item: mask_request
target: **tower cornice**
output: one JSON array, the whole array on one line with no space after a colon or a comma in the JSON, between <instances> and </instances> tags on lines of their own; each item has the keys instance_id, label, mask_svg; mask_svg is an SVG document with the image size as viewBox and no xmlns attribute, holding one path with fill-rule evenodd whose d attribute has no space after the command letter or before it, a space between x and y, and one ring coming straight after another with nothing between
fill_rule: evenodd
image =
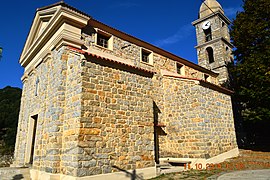
<instances>
[{"instance_id":1,"label":"tower cornice","mask_svg":"<svg viewBox=\"0 0 270 180\"><path fill-rule=\"evenodd\" d=\"M194 26L201 22L206 20L212 18L212 17L217 15L228 24L231 24L231 22L229 18L224 15L221 11L217 11L205 17L201 18L200 18L192 22L193 27Z\"/></svg>"},{"instance_id":2,"label":"tower cornice","mask_svg":"<svg viewBox=\"0 0 270 180\"><path fill-rule=\"evenodd\" d=\"M222 41L232 48L235 47L231 44L233 43L231 43L226 39L223 37L219 37L221 38L217 38L207 42L199 45L194 47L196 48L200 48L204 46L206 46L212 44L221 40Z\"/></svg>"}]
</instances>

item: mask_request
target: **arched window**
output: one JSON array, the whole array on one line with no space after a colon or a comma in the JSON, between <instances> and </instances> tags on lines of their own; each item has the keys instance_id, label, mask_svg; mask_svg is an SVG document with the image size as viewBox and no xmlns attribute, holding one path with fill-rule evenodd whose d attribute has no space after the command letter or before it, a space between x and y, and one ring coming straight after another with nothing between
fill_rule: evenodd
<instances>
[{"instance_id":1,"label":"arched window","mask_svg":"<svg viewBox=\"0 0 270 180\"><path fill-rule=\"evenodd\" d=\"M206 48L207 56L209 63L213 63L214 61L214 56L213 49L210 47L208 47Z\"/></svg>"}]
</instances>

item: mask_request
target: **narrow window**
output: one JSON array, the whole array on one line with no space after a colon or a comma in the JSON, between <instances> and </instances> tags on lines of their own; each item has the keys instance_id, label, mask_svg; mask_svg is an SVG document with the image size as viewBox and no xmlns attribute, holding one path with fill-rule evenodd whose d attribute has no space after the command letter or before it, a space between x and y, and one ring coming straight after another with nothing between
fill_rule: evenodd
<instances>
[{"instance_id":1,"label":"narrow window","mask_svg":"<svg viewBox=\"0 0 270 180\"><path fill-rule=\"evenodd\" d=\"M177 73L181 75L184 75L184 65L177 63Z\"/></svg>"},{"instance_id":2,"label":"narrow window","mask_svg":"<svg viewBox=\"0 0 270 180\"><path fill-rule=\"evenodd\" d=\"M208 47L206 48L207 56L209 63L213 63L214 61L214 56L213 49L210 47Z\"/></svg>"},{"instance_id":3,"label":"narrow window","mask_svg":"<svg viewBox=\"0 0 270 180\"><path fill-rule=\"evenodd\" d=\"M99 33L97 35L97 45L99 45L105 48L108 48L109 41L110 37Z\"/></svg>"},{"instance_id":4,"label":"narrow window","mask_svg":"<svg viewBox=\"0 0 270 180\"><path fill-rule=\"evenodd\" d=\"M226 26L225 25L224 21L223 23L222 21L222 27Z\"/></svg>"},{"instance_id":5,"label":"narrow window","mask_svg":"<svg viewBox=\"0 0 270 180\"><path fill-rule=\"evenodd\" d=\"M35 90L35 96L38 96L39 82L39 78L36 79Z\"/></svg>"},{"instance_id":6,"label":"narrow window","mask_svg":"<svg viewBox=\"0 0 270 180\"><path fill-rule=\"evenodd\" d=\"M150 55L152 53L145 50L143 48L141 52L143 53L141 54L142 60L141 58L142 62L144 62L149 63Z\"/></svg>"},{"instance_id":7,"label":"narrow window","mask_svg":"<svg viewBox=\"0 0 270 180\"><path fill-rule=\"evenodd\" d=\"M205 37L205 42L211 41L212 40L212 36L211 27L209 28L205 30L204 29Z\"/></svg>"},{"instance_id":8,"label":"narrow window","mask_svg":"<svg viewBox=\"0 0 270 180\"><path fill-rule=\"evenodd\" d=\"M210 82L210 76L206 74L204 74L204 80L208 82Z\"/></svg>"}]
</instances>

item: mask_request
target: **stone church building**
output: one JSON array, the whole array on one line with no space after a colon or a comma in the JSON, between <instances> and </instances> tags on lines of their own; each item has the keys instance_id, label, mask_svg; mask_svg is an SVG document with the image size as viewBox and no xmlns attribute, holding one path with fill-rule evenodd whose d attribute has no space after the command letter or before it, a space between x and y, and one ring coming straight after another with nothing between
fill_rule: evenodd
<instances>
[{"instance_id":1,"label":"stone church building","mask_svg":"<svg viewBox=\"0 0 270 180\"><path fill-rule=\"evenodd\" d=\"M190 163L192 167L196 163L200 162L204 167L206 163L218 163L229 157L238 156L231 99L233 92L221 86L228 78L226 65L232 58L232 49L228 29L230 22L219 3L215 0L205 0L200 9L199 19L193 22L196 29L198 43L197 48L199 66L126 33L122 32L99 21L81 11L62 2L37 9L35 17L20 58L20 63L25 69L22 79L23 89L13 167L30 166L32 179L96 179L113 178L117 179L126 178L124 171L136 169L137 174L145 178L155 176L160 163L169 162Z\"/></svg>"}]
</instances>

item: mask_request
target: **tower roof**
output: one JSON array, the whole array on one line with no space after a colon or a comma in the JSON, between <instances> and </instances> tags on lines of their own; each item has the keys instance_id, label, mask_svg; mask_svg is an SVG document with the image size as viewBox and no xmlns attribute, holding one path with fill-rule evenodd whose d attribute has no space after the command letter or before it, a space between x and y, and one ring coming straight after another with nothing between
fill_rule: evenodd
<instances>
[{"instance_id":1,"label":"tower roof","mask_svg":"<svg viewBox=\"0 0 270 180\"><path fill-rule=\"evenodd\" d=\"M199 17L200 18L202 18L207 16L213 13L214 12L220 11L223 15L224 13L224 11L221 5L215 0L205 0L202 4L200 8Z\"/></svg>"}]
</instances>

